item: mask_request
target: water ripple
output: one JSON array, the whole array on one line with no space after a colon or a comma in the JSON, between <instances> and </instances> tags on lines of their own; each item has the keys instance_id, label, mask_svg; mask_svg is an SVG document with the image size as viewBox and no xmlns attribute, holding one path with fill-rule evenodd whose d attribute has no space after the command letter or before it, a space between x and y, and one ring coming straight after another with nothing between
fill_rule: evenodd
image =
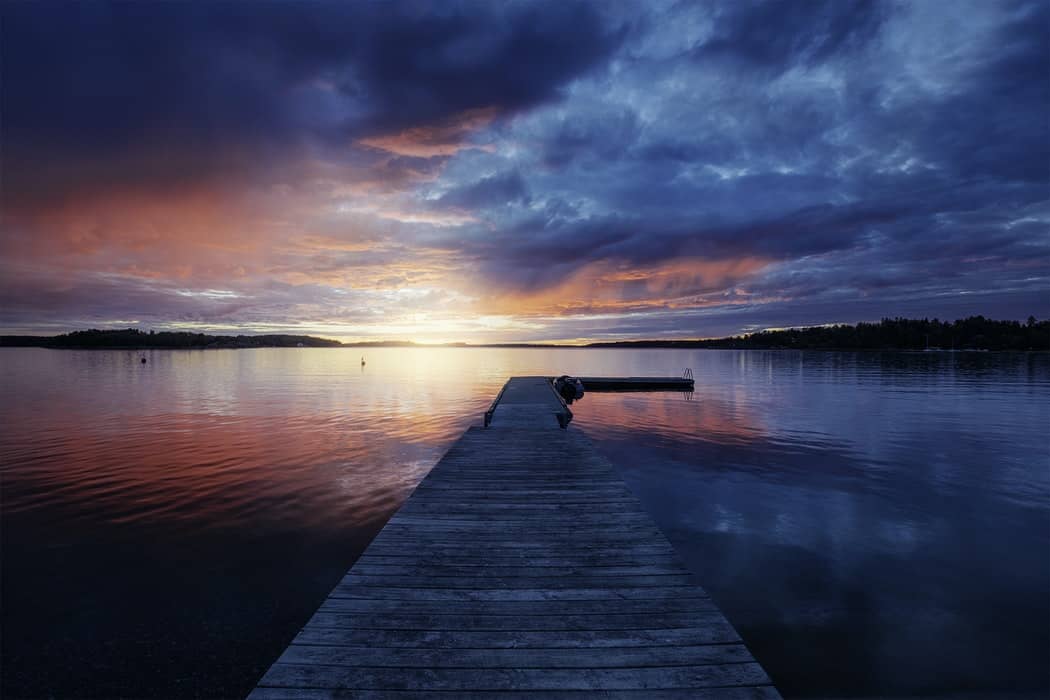
<instances>
[{"instance_id":1,"label":"water ripple","mask_svg":"<svg viewBox=\"0 0 1050 700\"><path fill-rule=\"evenodd\" d=\"M115 694L194 695L179 684L188 663L212 680L235 672L241 696L384 522L465 428L477 422L507 376L527 374L674 375L691 366L698 386L690 401L677 394L590 394L573 407L576 421L607 453L782 686L802 694L952 690L963 681L986 691L1008 681L1029 689L1050 645L1037 622L1048 617L1050 524L1050 360L1046 355L602 350L373 349L363 371L357 352L335 349L223 351L149 351L144 365L137 353L1 349L0 359L0 434L5 602L5 683L30 694L70 695L90 682ZM154 668L148 648L168 649L161 669L133 683L120 668ZM109 665L75 656L95 639L111 639ZM1014 656L981 673L989 646L1015 649ZM822 673L821 658L836 649L836 674ZM930 659L922 670L895 663L901 657ZM937 630L955 639L949 664ZM1005 601L1005 611L967 602L982 599ZM897 685L873 686L872 667ZM817 676L840 684L819 688L804 685Z\"/></svg>"}]
</instances>

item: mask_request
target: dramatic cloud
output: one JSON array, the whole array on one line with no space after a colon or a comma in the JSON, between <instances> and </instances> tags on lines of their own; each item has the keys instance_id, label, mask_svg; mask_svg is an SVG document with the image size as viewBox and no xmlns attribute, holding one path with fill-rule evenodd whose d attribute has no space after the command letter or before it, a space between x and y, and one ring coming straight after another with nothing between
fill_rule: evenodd
<instances>
[{"instance_id":1,"label":"dramatic cloud","mask_svg":"<svg viewBox=\"0 0 1050 700\"><path fill-rule=\"evenodd\" d=\"M1050 316L1050 7L1044 2L899 3L830 1L801 3L765 2L607 4L584 2L449 3L7 3L0 7L3 203L0 236L0 326L11 332L40 332L105 325L257 330L287 329L345 337L483 341L715 335L763 327L877 319L882 316Z\"/></svg>"}]
</instances>

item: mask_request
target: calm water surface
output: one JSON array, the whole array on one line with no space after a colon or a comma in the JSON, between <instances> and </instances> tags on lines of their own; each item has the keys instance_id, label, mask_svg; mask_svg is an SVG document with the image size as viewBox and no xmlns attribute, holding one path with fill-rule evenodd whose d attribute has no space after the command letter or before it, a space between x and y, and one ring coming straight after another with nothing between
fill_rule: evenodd
<instances>
[{"instance_id":1,"label":"calm water surface","mask_svg":"<svg viewBox=\"0 0 1050 700\"><path fill-rule=\"evenodd\" d=\"M335 349L128 352L3 349L0 353L0 468L2 472L2 691L4 696L236 697L245 694L424 474L467 426L475 423L507 377L516 374L676 374L691 366L697 377L696 394L591 394L574 406L576 425L597 440L787 696L1046 696L1050 691L1050 361L1046 355L587 350L373 349L362 369L359 351Z\"/></svg>"}]
</instances>

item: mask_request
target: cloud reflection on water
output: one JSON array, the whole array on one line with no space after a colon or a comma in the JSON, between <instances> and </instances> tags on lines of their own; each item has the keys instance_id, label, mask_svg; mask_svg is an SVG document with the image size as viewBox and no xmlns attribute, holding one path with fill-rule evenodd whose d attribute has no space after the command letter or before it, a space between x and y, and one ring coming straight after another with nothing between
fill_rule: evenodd
<instances>
[{"instance_id":1,"label":"cloud reflection on water","mask_svg":"<svg viewBox=\"0 0 1050 700\"><path fill-rule=\"evenodd\" d=\"M3 490L5 688L69 696L90 685L100 694L194 696L205 688L243 696L417 482L468 425L475 424L508 375L676 375L691 366L698 386L690 402L678 394L590 394L574 406L575 426L595 438L788 695L945 693L963 691L1041 690L1047 650L1050 527L1049 360L1047 355L757 352L650 350L388 348L150 352L90 351L0 350L0 456Z\"/></svg>"}]
</instances>

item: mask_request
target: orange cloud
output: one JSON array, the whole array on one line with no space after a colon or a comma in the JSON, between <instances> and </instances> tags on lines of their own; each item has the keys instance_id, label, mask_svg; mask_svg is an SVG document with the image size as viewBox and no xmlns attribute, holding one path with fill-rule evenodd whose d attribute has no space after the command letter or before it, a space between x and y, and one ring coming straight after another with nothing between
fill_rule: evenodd
<instances>
[{"instance_id":1,"label":"orange cloud","mask_svg":"<svg viewBox=\"0 0 1050 700\"><path fill-rule=\"evenodd\" d=\"M451 156L468 147L468 139L471 134L487 126L499 113L495 108L480 108L463 112L441 124L416 127L389 135L358 140L358 144L404 156L427 158L438 156Z\"/></svg>"},{"instance_id":2,"label":"orange cloud","mask_svg":"<svg viewBox=\"0 0 1050 700\"><path fill-rule=\"evenodd\" d=\"M589 264L577 270L560 283L531 292L501 295L486 302L486 312L525 315L553 315L621 313L658 309L668 309L722 305L728 303L747 303L743 300L728 302L722 295L737 283L754 275L770 264L771 260L755 257L744 257L724 260L709 260L700 258L678 259L644 267L633 266L623 262L600 261Z\"/></svg>"},{"instance_id":3,"label":"orange cloud","mask_svg":"<svg viewBox=\"0 0 1050 700\"><path fill-rule=\"evenodd\" d=\"M99 274L118 274L148 280L200 278L207 281L240 276L260 265L270 242L281 233L269 225L262 203L250 197L202 188L161 194L121 188L67 200L48 209L21 213L5 218L5 229L32 231L32 235L8 236L3 243L3 253L8 259L67 271L84 270Z\"/></svg>"}]
</instances>

